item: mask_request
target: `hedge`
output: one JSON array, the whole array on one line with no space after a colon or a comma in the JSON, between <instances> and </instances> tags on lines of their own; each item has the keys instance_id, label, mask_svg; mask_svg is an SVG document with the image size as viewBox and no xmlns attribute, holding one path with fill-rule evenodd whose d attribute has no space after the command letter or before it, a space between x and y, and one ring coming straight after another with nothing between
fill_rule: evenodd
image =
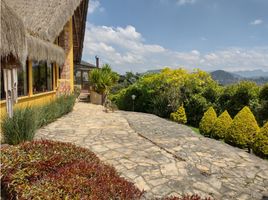
<instances>
[{"instance_id":1,"label":"hedge","mask_svg":"<svg viewBox=\"0 0 268 200\"><path fill-rule=\"evenodd\" d=\"M204 114L202 118L199 126L200 132L202 134L206 136L211 136L211 131L213 127L215 122L217 119L217 115L213 107L210 107Z\"/></svg>"},{"instance_id":2,"label":"hedge","mask_svg":"<svg viewBox=\"0 0 268 200\"><path fill-rule=\"evenodd\" d=\"M256 136L259 131L259 127L254 116L249 108L250 107L245 106L234 118L232 123L230 127L229 127L227 131L228 133L226 137L226 142L232 145L242 148L251 148L254 141L254 137Z\"/></svg>"},{"instance_id":3,"label":"hedge","mask_svg":"<svg viewBox=\"0 0 268 200\"><path fill-rule=\"evenodd\" d=\"M215 122L213 127L211 131L211 136L216 139L224 139L226 137L228 128L229 128L232 122L232 119L229 114L228 111L224 111L217 119Z\"/></svg>"}]
</instances>

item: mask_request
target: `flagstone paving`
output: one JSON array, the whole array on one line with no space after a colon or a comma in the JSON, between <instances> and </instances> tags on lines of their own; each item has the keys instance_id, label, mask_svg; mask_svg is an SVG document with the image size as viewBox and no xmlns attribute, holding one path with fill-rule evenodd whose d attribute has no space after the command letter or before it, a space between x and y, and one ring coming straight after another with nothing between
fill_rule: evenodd
<instances>
[{"instance_id":1,"label":"flagstone paving","mask_svg":"<svg viewBox=\"0 0 268 200\"><path fill-rule=\"evenodd\" d=\"M268 194L268 161L249 154L237 148L232 147L219 141L209 139L193 133L191 129L185 126L177 124L153 115L140 113L117 111L113 113L107 113L103 111L103 107L85 103L77 103L74 108L74 111L43 128L38 131L36 139L43 138L66 142L71 142L83 147L88 148L97 154L101 160L114 166L121 175L135 184L142 190L146 190L145 198L150 199L154 197L161 197L169 195L178 196L182 194L200 194L201 196L212 197L216 199L264 199Z\"/></svg>"}]
</instances>

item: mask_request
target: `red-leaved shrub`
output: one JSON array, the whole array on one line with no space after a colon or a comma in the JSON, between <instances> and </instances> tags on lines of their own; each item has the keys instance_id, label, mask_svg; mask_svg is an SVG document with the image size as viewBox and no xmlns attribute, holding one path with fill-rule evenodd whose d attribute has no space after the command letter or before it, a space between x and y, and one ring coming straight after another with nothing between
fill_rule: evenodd
<instances>
[{"instance_id":1,"label":"red-leaved shrub","mask_svg":"<svg viewBox=\"0 0 268 200\"><path fill-rule=\"evenodd\" d=\"M212 200L212 199L208 197L204 198L202 198L198 195L193 195L189 196L191 195L185 195L187 196L179 197L168 197L161 199L164 200Z\"/></svg>"},{"instance_id":2,"label":"red-leaved shrub","mask_svg":"<svg viewBox=\"0 0 268 200\"><path fill-rule=\"evenodd\" d=\"M8 199L18 199L22 200L27 199L75 199L79 200L88 199L120 199L124 200L135 199L140 199L143 193L131 183L118 175L114 168L103 163L90 151L86 149L78 147L72 144L48 141L44 140L24 143L17 146L9 146L1 148L1 181L2 189Z\"/></svg>"}]
</instances>

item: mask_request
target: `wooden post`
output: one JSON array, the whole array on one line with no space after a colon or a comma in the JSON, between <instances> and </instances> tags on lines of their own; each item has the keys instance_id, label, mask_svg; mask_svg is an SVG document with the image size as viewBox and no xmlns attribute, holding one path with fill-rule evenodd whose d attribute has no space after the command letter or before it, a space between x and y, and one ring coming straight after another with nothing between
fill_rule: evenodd
<instances>
[{"instance_id":1,"label":"wooden post","mask_svg":"<svg viewBox=\"0 0 268 200\"><path fill-rule=\"evenodd\" d=\"M13 106L12 89L12 69L3 69L4 75L4 86L6 94L6 106L7 112L9 117L12 118L13 116Z\"/></svg>"},{"instance_id":2,"label":"wooden post","mask_svg":"<svg viewBox=\"0 0 268 200\"><path fill-rule=\"evenodd\" d=\"M53 81L52 87L53 92L56 88L56 74L57 76L56 71L56 65L54 62L52 65L52 83Z\"/></svg>"},{"instance_id":3,"label":"wooden post","mask_svg":"<svg viewBox=\"0 0 268 200\"><path fill-rule=\"evenodd\" d=\"M32 62L30 59L28 62L28 76L29 90L29 96L33 96L33 81L32 66Z\"/></svg>"}]
</instances>

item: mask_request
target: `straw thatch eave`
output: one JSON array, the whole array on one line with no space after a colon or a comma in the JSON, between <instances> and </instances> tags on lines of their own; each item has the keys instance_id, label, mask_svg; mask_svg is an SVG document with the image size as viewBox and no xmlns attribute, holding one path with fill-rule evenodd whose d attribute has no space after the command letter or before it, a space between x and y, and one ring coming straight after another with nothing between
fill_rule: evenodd
<instances>
[{"instance_id":1,"label":"straw thatch eave","mask_svg":"<svg viewBox=\"0 0 268 200\"><path fill-rule=\"evenodd\" d=\"M24 63L26 59L26 43L25 30L23 22L22 22L14 11L8 6L4 0L0 0L1 6L1 28L0 26L1 34L1 43L0 47L1 61L6 62L8 62L8 59L13 58L21 62L22 63Z\"/></svg>"},{"instance_id":2,"label":"straw thatch eave","mask_svg":"<svg viewBox=\"0 0 268 200\"><path fill-rule=\"evenodd\" d=\"M28 58L32 60L38 60L36 61L44 60L50 62L55 62L59 65L61 65L64 63L65 59L65 54L64 50L60 47L52 43L48 42L42 40L27 34L27 40L28 54Z\"/></svg>"},{"instance_id":3,"label":"straw thatch eave","mask_svg":"<svg viewBox=\"0 0 268 200\"><path fill-rule=\"evenodd\" d=\"M83 0L8 0L8 4L13 8L18 15L23 21L26 28L29 33L34 36L42 39L46 41L53 42L63 29L64 25L70 20L73 15L75 10L80 4Z\"/></svg>"}]
</instances>

